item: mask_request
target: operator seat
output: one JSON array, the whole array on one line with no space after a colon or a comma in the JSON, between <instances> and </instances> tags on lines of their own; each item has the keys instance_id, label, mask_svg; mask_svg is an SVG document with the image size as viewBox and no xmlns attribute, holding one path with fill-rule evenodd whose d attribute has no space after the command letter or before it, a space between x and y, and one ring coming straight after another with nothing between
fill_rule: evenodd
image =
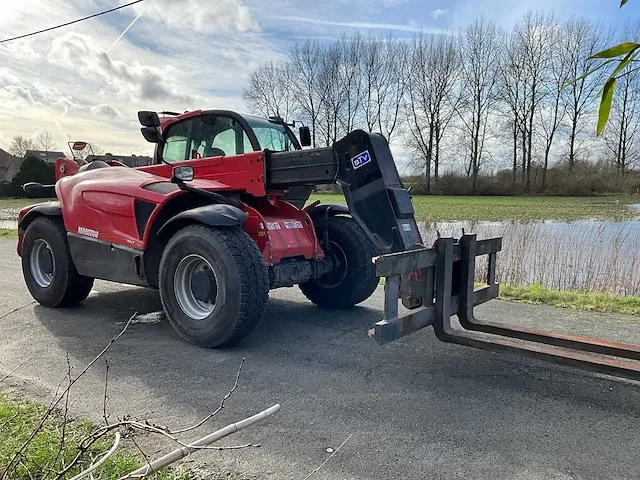
<instances>
[{"instance_id":1,"label":"operator seat","mask_svg":"<svg viewBox=\"0 0 640 480\"><path fill-rule=\"evenodd\" d=\"M109 166L110 165L103 161L99 160L96 160L81 166L78 171L78 173L82 172L96 169L100 168L109 167Z\"/></svg>"}]
</instances>

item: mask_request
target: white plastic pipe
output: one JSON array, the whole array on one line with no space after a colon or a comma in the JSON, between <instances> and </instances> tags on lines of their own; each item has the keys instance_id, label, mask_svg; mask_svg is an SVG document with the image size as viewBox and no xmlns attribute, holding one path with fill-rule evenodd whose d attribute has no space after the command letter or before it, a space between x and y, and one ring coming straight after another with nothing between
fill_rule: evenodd
<instances>
[{"instance_id":1,"label":"white plastic pipe","mask_svg":"<svg viewBox=\"0 0 640 480\"><path fill-rule=\"evenodd\" d=\"M280 410L280 403L273 406L257 414L235 423L229 425L196 441L173 451L122 477L120 480L135 478L141 478L147 475L158 471L196 451L213 443L224 437L234 433L259 421L264 419Z\"/></svg>"},{"instance_id":2,"label":"white plastic pipe","mask_svg":"<svg viewBox=\"0 0 640 480\"><path fill-rule=\"evenodd\" d=\"M115 452L119 445L120 441L120 433L116 432L115 436L115 440L113 445L109 451L97 462L93 464L86 470L71 478L70 480L79 480L87 476L103 465Z\"/></svg>"}]
</instances>

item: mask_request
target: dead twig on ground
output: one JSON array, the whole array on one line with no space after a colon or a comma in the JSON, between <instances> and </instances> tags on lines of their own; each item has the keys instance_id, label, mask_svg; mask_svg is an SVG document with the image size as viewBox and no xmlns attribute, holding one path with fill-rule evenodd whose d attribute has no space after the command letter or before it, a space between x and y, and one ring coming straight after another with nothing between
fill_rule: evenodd
<instances>
[{"instance_id":1,"label":"dead twig on ground","mask_svg":"<svg viewBox=\"0 0 640 480\"><path fill-rule=\"evenodd\" d=\"M339 447L334 450L331 454L324 462L308 475L304 478L304 480L308 480L310 478L322 468L331 458L337 454L340 449L344 446L353 435L354 434L350 434L342 443Z\"/></svg>"},{"instance_id":2,"label":"dead twig on ground","mask_svg":"<svg viewBox=\"0 0 640 480\"><path fill-rule=\"evenodd\" d=\"M245 357L242 357L241 363L237 372L234 384L230 390L225 395L221 400L218 408L202 420L193 426L177 430L171 431L167 432L175 435L187 432L196 429L204 424L219 413L224 407L225 400L227 400L235 391L237 389L241 373L245 361Z\"/></svg>"},{"instance_id":3,"label":"dead twig on ground","mask_svg":"<svg viewBox=\"0 0 640 480\"><path fill-rule=\"evenodd\" d=\"M108 384L109 364L108 359L105 359L105 383L104 387L103 406L103 418L106 425L109 425L107 412L108 392Z\"/></svg>"}]
</instances>

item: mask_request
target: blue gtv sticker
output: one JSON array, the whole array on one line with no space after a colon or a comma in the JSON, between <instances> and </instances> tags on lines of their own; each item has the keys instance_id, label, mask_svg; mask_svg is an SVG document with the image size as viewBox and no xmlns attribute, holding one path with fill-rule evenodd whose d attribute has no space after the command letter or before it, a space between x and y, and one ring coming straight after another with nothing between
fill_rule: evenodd
<instances>
[{"instance_id":1,"label":"blue gtv sticker","mask_svg":"<svg viewBox=\"0 0 640 480\"><path fill-rule=\"evenodd\" d=\"M371 162L371 157L368 151L368 150L359 154L351 159L354 169L357 169Z\"/></svg>"}]
</instances>

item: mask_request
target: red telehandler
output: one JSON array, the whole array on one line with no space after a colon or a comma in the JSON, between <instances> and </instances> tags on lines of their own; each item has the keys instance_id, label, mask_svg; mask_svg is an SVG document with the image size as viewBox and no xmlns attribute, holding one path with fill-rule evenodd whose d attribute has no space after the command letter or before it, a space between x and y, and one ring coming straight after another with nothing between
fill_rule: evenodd
<instances>
[{"instance_id":1,"label":"red telehandler","mask_svg":"<svg viewBox=\"0 0 640 480\"><path fill-rule=\"evenodd\" d=\"M463 235L460 239L439 238L431 249L423 246L409 193L402 185L386 139L380 135L355 130L329 148L301 149L311 144L309 128L301 127L298 139L282 118L263 119L222 110L197 111L179 115L138 112L144 138L156 145L153 165L131 168L117 162L92 161L81 166L70 158L56 160L56 185L25 184L26 192L55 194L57 201L26 207L19 214L18 254L22 257L23 276L32 295L40 304L51 307L71 306L87 299L95 279L158 288L168 320L183 339L208 348L231 343L247 335L263 317L270 289L298 285L307 299L323 308L346 309L366 300L376 289L379 277L385 277L384 317L369 332L381 345L432 324L439 340L481 348L514 352L609 374L640 379L640 347L477 320L473 313L474 306L497 297L496 257L501 248L501 237L477 241L475 235ZM343 189L347 205L306 204L313 186L338 183ZM475 288L476 256L488 256L485 286ZM461 327L452 328L450 320L456 314ZM400 313L398 298L407 310Z\"/></svg>"}]
</instances>

